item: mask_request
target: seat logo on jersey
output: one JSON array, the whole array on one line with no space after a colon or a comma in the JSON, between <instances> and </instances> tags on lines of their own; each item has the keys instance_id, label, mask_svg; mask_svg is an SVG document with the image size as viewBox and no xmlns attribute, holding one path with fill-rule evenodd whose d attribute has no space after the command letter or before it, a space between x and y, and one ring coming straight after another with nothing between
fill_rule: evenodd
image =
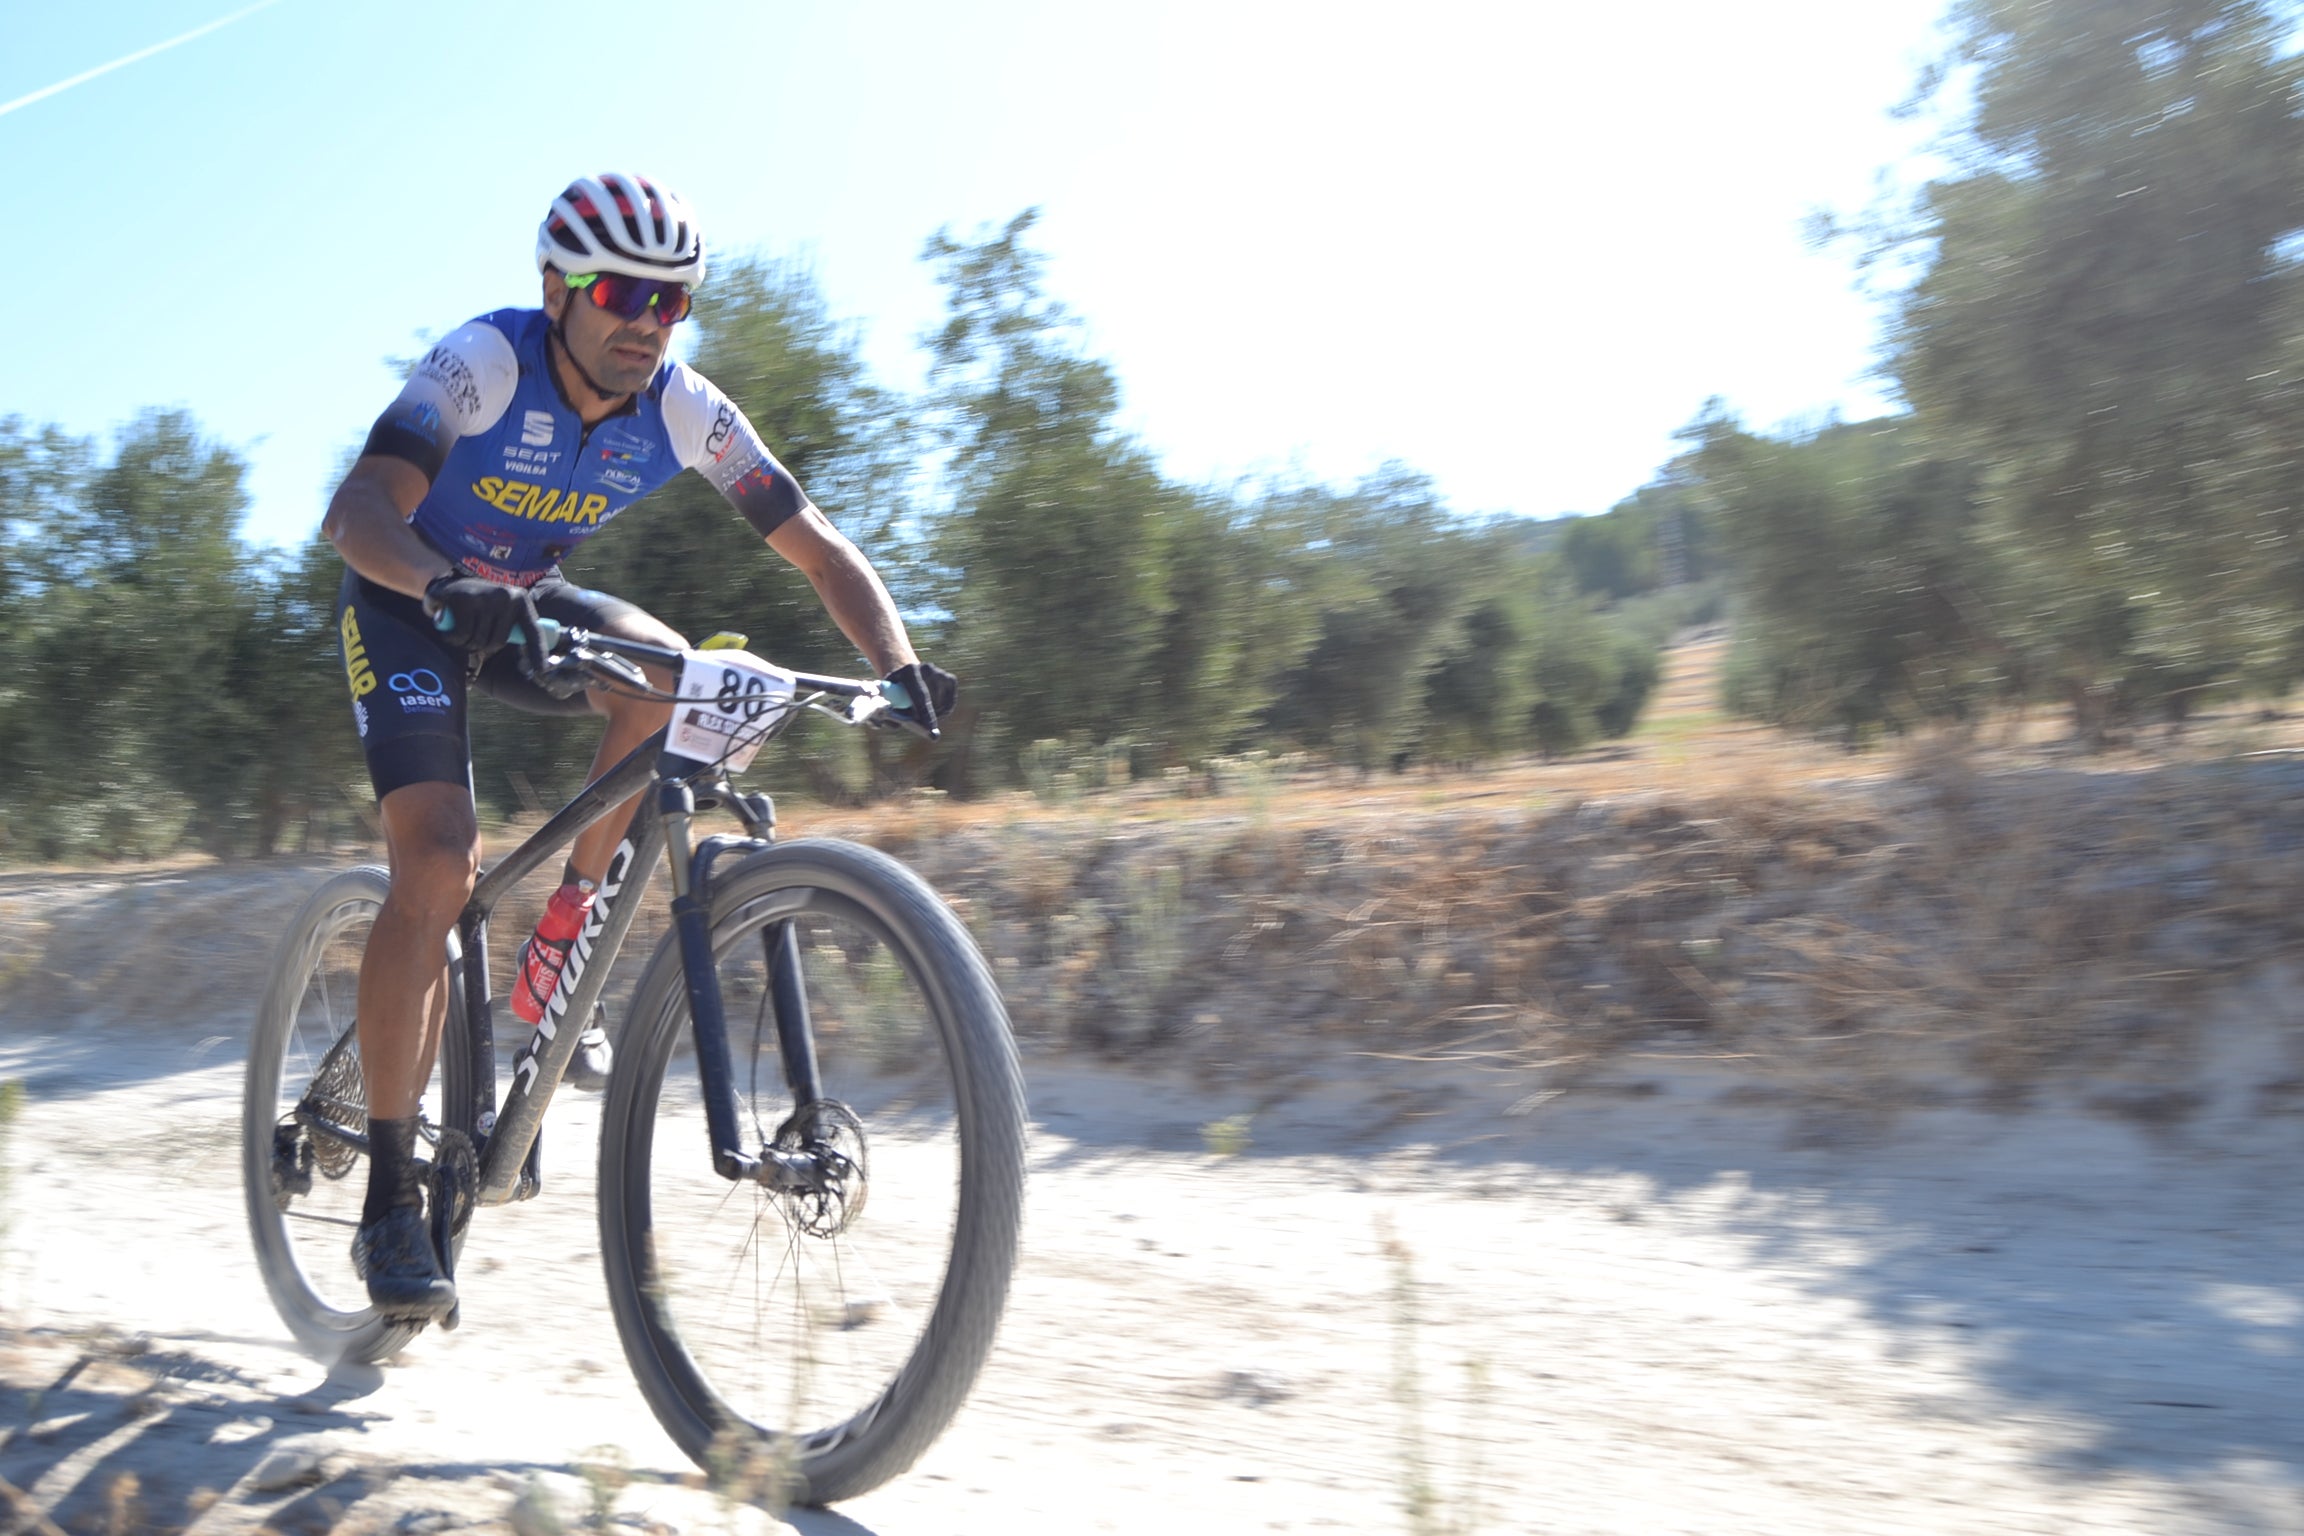
<instances>
[{"instance_id":1,"label":"seat logo on jersey","mask_svg":"<svg viewBox=\"0 0 2304 1536\"><path fill-rule=\"evenodd\" d=\"M552 441L554 425L552 416L549 412L540 410L529 410L524 413L521 443L534 447L547 446Z\"/></svg>"},{"instance_id":2,"label":"seat logo on jersey","mask_svg":"<svg viewBox=\"0 0 2304 1536\"><path fill-rule=\"evenodd\" d=\"M484 502L509 515L526 520L545 522L578 522L596 525L608 507L608 497L598 493L581 494L573 490L546 488L515 479L487 476L471 484L471 492Z\"/></svg>"}]
</instances>

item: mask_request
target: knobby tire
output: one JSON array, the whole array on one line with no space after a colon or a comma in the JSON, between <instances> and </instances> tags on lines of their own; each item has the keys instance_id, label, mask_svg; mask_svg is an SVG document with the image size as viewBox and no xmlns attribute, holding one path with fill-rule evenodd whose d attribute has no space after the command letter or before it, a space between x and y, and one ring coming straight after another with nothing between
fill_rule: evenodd
<instances>
[{"instance_id":1,"label":"knobby tire","mask_svg":"<svg viewBox=\"0 0 2304 1536\"><path fill-rule=\"evenodd\" d=\"M688 1000L676 935L667 935L638 987L604 1110L599 1181L602 1246L609 1296L629 1363L655 1415L682 1450L741 1494L818 1505L861 1494L910 1468L958 1412L992 1346L1018 1250L1024 1161L1023 1085L1005 1012L984 960L964 926L919 877L890 857L856 844L808 839L766 849L722 870L705 896L747 1137L771 1135L791 1109L763 992L762 928L789 921L801 935L827 1099L854 1102L874 1165L869 1198L835 1235L812 1235L776 1194L714 1175L696 1088Z\"/></svg>"},{"instance_id":2,"label":"knobby tire","mask_svg":"<svg viewBox=\"0 0 2304 1536\"><path fill-rule=\"evenodd\" d=\"M363 865L332 877L304 903L278 946L249 1047L243 1106L244 1186L252 1240L266 1287L283 1321L305 1346L329 1361L377 1362L393 1355L421 1330L421 1323L380 1318L369 1305L350 1263L347 1212L356 1213L366 1187L366 1156L341 1147L330 1153L336 1172L324 1165L306 1169L309 1192L283 1195L276 1180L276 1130L311 1086L315 1072L354 1024L353 1004L358 960L390 884L387 870ZM433 1088L424 1097L426 1144L439 1131L441 1114L469 1115L471 1068L454 935L448 951L449 1003ZM338 1071L364 1124L366 1101L353 1054L349 1073Z\"/></svg>"}]
</instances>

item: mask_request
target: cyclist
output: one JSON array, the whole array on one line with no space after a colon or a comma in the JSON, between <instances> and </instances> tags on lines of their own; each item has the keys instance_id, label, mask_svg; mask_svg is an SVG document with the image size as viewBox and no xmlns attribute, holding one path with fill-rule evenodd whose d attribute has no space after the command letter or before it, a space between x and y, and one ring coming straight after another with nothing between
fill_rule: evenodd
<instances>
[{"instance_id":1,"label":"cyclist","mask_svg":"<svg viewBox=\"0 0 2304 1536\"><path fill-rule=\"evenodd\" d=\"M932 731L957 692L952 676L919 661L884 584L861 553L826 520L720 389L666 353L672 327L687 315L706 262L696 223L682 199L638 176L578 178L553 200L537 234L542 308L495 310L453 331L425 356L380 418L328 508L323 528L345 561L338 627L352 706L381 813L392 879L359 971L357 1025L369 1114L370 1182L352 1257L374 1304L389 1316L440 1317L456 1302L430 1241L414 1159L419 1094L430 1073L448 1005L441 954L475 881L481 851L471 784L467 697L472 686L525 710L605 716L594 776L667 724L669 706L599 691L559 701L522 675L514 632L538 617L677 648L686 641L636 605L567 582L561 560L626 506L685 468L698 470L779 554L805 573L840 630L911 699L910 717ZM630 803L575 840L555 903L581 913L608 869L631 813ZM568 945L540 934L521 950L515 1001L524 1017L548 1001ZM597 1089L610 1066L605 1035L587 1029L571 1078Z\"/></svg>"}]
</instances>

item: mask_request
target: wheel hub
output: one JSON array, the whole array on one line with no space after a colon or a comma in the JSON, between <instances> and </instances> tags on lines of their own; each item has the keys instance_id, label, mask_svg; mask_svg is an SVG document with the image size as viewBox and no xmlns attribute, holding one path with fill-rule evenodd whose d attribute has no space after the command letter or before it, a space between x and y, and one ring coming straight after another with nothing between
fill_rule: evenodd
<instances>
[{"instance_id":1,"label":"wheel hub","mask_svg":"<svg viewBox=\"0 0 2304 1536\"><path fill-rule=\"evenodd\" d=\"M820 1100L800 1108L779 1127L770 1145L776 1152L808 1158L815 1171L804 1187L779 1191L788 1218L799 1231L826 1239L847 1229L864 1210L869 1187L868 1156L862 1122L849 1108L834 1100Z\"/></svg>"}]
</instances>

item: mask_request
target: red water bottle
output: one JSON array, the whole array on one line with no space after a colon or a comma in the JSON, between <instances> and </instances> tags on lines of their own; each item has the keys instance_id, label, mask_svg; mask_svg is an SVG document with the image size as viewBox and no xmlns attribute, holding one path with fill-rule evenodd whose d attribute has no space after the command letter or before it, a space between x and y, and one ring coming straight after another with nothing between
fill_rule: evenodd
<instances>
[{"instance_id":1,"label":"red water bottle","mask_svg":"<svg viewBox=\"0 0 2304 1536\"><path fill-rule=\"evenodd\" d=\"M593 904L596 888L590 881L563 884L550 899L533 936L523 945L518 955L512 1005L517 1018L532 1026L541 1022L570 950Z\"/></svg>"}]
</instances>

